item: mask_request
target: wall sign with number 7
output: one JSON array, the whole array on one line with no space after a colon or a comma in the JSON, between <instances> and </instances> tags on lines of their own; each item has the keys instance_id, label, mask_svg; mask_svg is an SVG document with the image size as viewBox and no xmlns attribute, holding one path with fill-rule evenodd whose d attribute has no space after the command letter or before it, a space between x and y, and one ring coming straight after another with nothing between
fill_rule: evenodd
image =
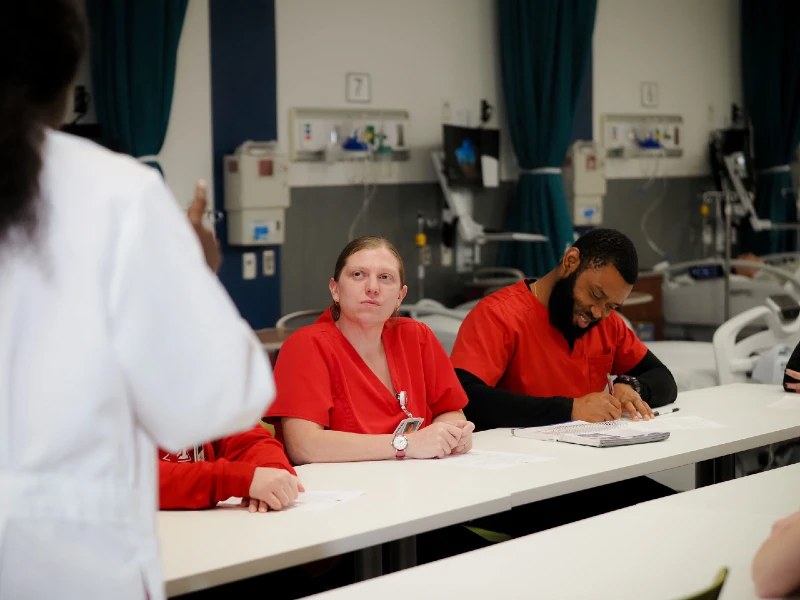
<instances>
[{"instance_id":1,"label":"wall sign with number 7","mask_svg":"<svg viewBox=\"0 0 800 600\"><path fill-rule=\"evenodd\" d=\"M346 100L349 102L354 102L367 103L371 101L370 76L366 73L348 73L346 77Z\"/></svg>"}]
</instances>

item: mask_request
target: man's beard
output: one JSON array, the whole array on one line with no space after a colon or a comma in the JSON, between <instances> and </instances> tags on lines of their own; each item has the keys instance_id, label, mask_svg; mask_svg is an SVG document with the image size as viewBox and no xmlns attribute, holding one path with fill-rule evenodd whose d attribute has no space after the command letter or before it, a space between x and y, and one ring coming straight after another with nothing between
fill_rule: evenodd
<instances>
[{"instance_id":1,"label":"man's beard","mask_svg":"<svg viewBox=\"0 0 800 600\"><path fill-rule=\"evenodd\" d=\"M574 293L577 276L577 271L567 277L559 280L555 283L551 292L548 303L549 321L565 338L571 348L573 350L575 341L587 333L601 321L599 319L592 321L585 329L574 324L575 308L575 302Z\"/></svg>"}]
</instances>

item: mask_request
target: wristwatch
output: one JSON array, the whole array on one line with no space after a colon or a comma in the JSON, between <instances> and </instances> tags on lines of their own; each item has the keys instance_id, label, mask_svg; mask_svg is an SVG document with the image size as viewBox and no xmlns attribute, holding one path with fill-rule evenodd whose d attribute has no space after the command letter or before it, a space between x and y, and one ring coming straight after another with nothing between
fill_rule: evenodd
<instances>
[{"instance_id":1,"label":"wristwatch","mask_svg":"<svg viewBox=\"0 0 800 600\"><path fill-rule=\"evenodd\" d=\"M634 377L625 375L618 375L615 380L614 384L624 384L628 385L634 389L637 394L641 395L641 385L638 379Z\"/></svg>"},{"instance_id":2,"label":"wristwatch","mask_svg":"<svg viewBox=\"0 0 800 600\"><path fill-rule=\"evenodd\" d=\"M392 444L396 451L395 459L403 459L405 456L405 451L408 444L408 440L406 436L402 435L398 435L393 438Z\"/></svg>"}]
</instances>

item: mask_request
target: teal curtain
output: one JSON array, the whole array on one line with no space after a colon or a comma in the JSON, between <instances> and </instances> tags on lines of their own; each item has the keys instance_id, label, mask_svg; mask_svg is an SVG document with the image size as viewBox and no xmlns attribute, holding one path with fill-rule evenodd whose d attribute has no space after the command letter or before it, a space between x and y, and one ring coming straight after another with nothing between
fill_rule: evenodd
<instances>
[{"instance_id":1,"label":"teal curtain","mask_svg":"<svg viewBox=\"0 0 800 600\"><path fill-rule=\"evenodd\" d=\"M769 219L775 223L797 222L797 212L794 194L783 192L792 190L793 184L788 167L800 140L800 2L771 0L741 0L741 61L744 104L752 126L754 158L757 171L755 197L756 207L759 217ZM747 249L759 254L797 250L796 234L791 232L754 233L747 230L745 244Z\"/></svg>"},{"instance_id":2,"label":"teal curtain","mask_svg":"<svg viewBox=\"0 0 800 600\"><path fill-rule=\"evenodd\" d=\"M499 260L506 265L516 266L530 276L542 275L553 268L573 241L573 227L566 200L560 172L569 145L580 87L589 64L597 4L597 0L499 0L499 32L503 87L510 134L518 165L523 171L518 182L507 220L507 230L547 235L549 243L507 243L500 249Z\"/></svg>"},{"instance_id":3,"label":"teal curtain","mask_svg":"<svg viewBox=\"0 0 800 600\"><path fill-rule=\"evenodd\" d=\"M91 36L91 65L93 97L105 144L117 150L137 157L156 156L161 150L167 129L173 94L177 52L188 0L85 0Z\"/></svg>"}]
</instances>

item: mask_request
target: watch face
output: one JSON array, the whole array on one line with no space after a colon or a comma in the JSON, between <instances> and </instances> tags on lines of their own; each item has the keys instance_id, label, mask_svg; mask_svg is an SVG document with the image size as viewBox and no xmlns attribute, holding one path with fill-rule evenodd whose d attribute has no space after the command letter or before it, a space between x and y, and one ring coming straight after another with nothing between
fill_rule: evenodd
<instances>
[{"instance_id":1,"label":"watch face","mask_svg":"<svg viewBox=\"0 0 800 600\"><path fill-rule=\"evenodd\" d=\"M408 444L408 439L404 436L396 436L393 440L393 447L397 450L405 450Z\"/></svg>"}]
</instances>

